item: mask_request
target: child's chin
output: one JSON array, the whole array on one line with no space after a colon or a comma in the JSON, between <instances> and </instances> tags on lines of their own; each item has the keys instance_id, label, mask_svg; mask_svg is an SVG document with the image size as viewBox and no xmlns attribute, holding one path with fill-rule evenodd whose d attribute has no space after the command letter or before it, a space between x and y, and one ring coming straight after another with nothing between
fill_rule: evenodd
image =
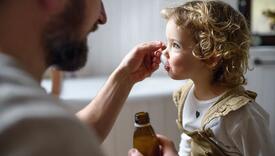
<instances>
[{"instance_id":1,"label":"child's chin","mask_svg":"<svg viewBox=\"0 0 275 156\"><path fill-rule=\"evenodd\" d=\"M181 80L181 78L176 75L174 75L170 73L168 73L169 77L174 80Z\"/></svg>"},{"instance_id":2,"label":"child's chin","mask_svg":"<svg viewBox=\"0 0 275 156\"><path fill-rule=\"evenodd\" d=\"M173 73L168 73L169 77L174 80L183 80L188 79L188 78L181 76L171 74Z\"/></svg>"}]
</instances>

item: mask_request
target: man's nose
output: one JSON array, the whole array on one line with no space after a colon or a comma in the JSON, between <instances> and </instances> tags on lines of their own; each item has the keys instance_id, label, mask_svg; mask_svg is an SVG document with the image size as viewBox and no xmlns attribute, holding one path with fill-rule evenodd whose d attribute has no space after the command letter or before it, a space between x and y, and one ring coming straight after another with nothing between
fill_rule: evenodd
<instances>
[{"instance_id":1,"label":"man's nose","mask_svg":"<svg viewBox=\"0 0 275 156\"><path fill-rule=\"evenodd\" d=\"M107 21L107 17L104 6L103 2L101 2L101 10L100 15L98 21L99 24L105 24Z\"/></svg>"}]
</instances>

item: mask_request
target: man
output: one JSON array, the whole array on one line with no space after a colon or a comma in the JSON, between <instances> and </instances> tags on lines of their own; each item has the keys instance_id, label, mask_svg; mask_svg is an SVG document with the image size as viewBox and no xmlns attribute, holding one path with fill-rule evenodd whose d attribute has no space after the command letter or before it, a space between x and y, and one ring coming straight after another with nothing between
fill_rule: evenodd
<instances>
[{"instance_id":1,"label":"man","mask_svg":"<svg viewBox=\"0 0 275 156\"><path fill-rule=\"evenodd\" d=\"M63 108L61 101L47 94L39 85L44 72L48 67L53 66L66 71L74 71L84 66L87 58L87 46L86 44L88 32L95 31L99 24L105 24L107 19L104 8L101 0L0 0L0 107L0 155L21 156L38 156L44 155L59 156L63 155L69 156L102 155L99 145L106 137L111 129L128 95L134 84L142 80L150 75L158 68L160 52L165 46L160 42L153 42L141 44L135 47L124 59L121 63L111 75L104 86L93 100L93 101L77 114L78 119ZM160 137L164 153L166 150L166 143L170 143L167 147L168 151L175 148L168 139Z\"/></svg>"}]
</instances>

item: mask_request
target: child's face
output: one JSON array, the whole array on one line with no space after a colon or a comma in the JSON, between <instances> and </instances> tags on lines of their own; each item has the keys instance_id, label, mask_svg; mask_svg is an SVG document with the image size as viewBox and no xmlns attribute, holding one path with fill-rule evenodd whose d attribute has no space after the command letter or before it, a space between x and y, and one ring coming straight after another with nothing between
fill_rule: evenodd
<instances>
[{"instance_id":1,"label":"child's face","mask_svg":"<svg viewBox=\"0 0 275 156\"><path fill-rule=\"evenodd\" d=\"M166 65L165 66L166 71L167 69L168 74L171 78L179 80L182 79L192 79L200 75L201 70L205 70L205 66L203 62L193 56L192 51L195 44L192 39L192 36L188 30L189 29L184 29L184 30L175 24L174 19L170 18L166 26L167 47L163 52L164 54L168 60Z\"/></svg>"}]
</instances>

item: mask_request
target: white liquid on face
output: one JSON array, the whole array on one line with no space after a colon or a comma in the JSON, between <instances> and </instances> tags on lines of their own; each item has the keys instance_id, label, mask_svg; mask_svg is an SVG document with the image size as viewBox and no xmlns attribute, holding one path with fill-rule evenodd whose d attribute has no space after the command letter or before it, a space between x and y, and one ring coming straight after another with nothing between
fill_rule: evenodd
<instances>
[{"instance_id":1,"label":"white liquid on face","mask_svg":"<svg viewBox=\"0 0 275 156\"><path fill-rule=\"evenodd\" d=\"M160 58L161 59L161 63L164 65L166 65L167 61L167 58L162 54Z\"/></svg>"}]
</instances>

